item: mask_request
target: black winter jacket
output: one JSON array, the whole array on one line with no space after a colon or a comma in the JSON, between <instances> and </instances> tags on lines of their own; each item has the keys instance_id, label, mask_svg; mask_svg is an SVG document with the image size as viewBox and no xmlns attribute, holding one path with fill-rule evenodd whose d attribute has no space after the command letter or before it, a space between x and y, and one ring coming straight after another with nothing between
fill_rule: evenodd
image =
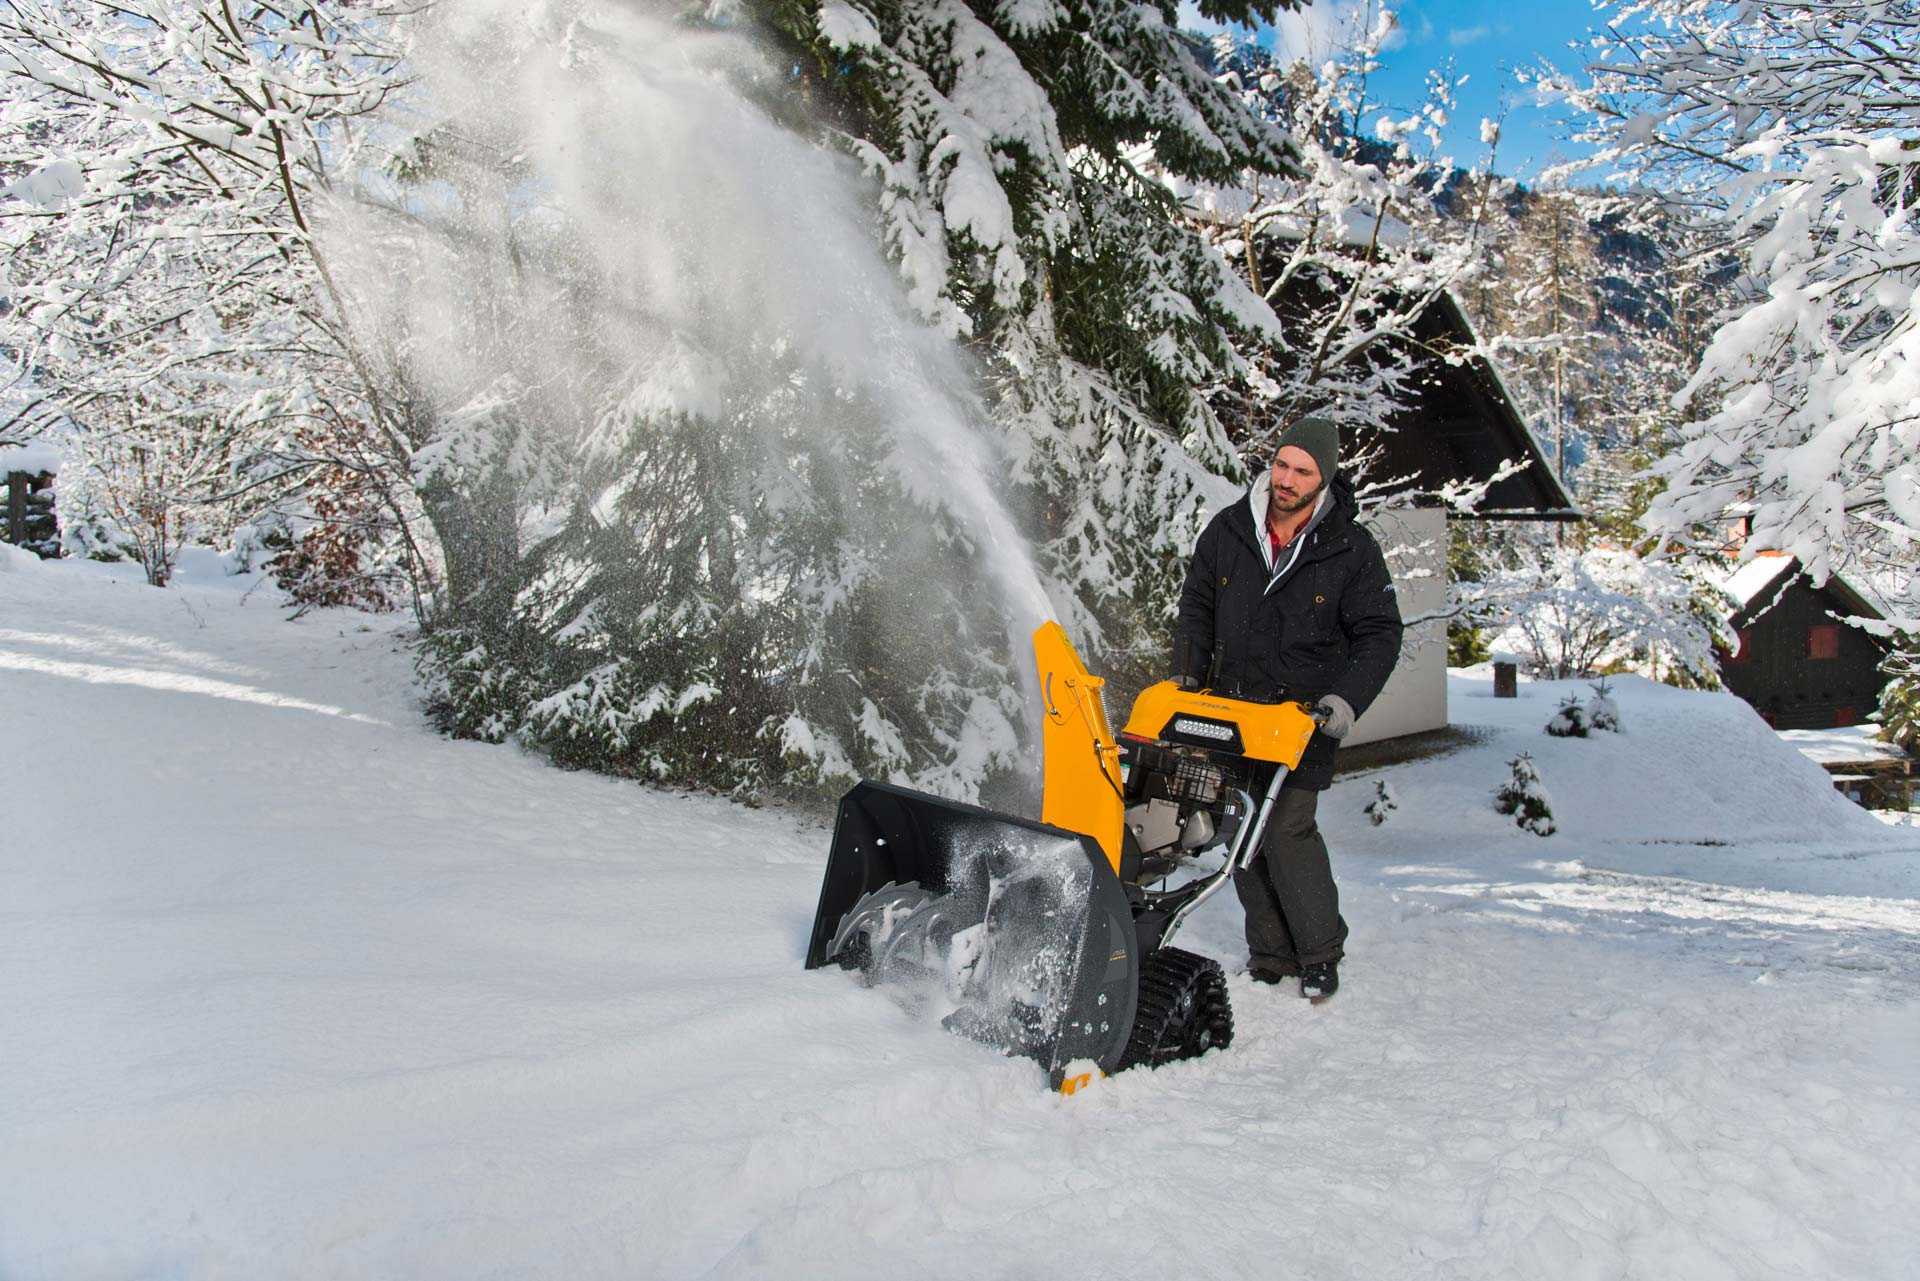
<instances>
[{"instance_id":1,"label":"black winter jacket","mask_svg":"<svg viewBox=\"0 0 1920 1281\"><path fill-rule=\"evenodd\" d=\"M1399 659L1403 628L1394 587L1376 539L1360 524L1351 484L1336 474L1330 507L1310 531L1292 568L1273 580L1259 546L1250 494L1215 516L1198 540L1181 595L1175 654L1186 659L1184 673L1221 694L1263 701L1294 699L1311 703L1327 693L1338 694L1360 715L1373 703ZM1286 785L1320 790L1331 782L1334 742L1318 733ZM1284 548L1278 564L1285 567L1289 553Z\"/></svg>"}]
</instances>

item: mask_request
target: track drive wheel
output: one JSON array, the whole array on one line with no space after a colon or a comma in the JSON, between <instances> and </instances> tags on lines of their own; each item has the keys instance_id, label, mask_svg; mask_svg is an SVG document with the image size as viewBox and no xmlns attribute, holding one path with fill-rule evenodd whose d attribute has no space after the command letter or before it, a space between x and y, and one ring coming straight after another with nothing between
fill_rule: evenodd
<instances>
[{"instance_id":1,"label":"track drive wheel","mask_svg":"<svg viewBox=\"0 0 1920 1281\"><path fill-rule=\"evenodd\" d=\"M1132 1031L1120 1065L1122 1069L1137 1066L1156 1067L1230 1045L1234 1026L1224 973L1217 962L1177 948L1164 947L1145 958L1141 966L1138 1004Z\"/></svg>"}]
</instances>

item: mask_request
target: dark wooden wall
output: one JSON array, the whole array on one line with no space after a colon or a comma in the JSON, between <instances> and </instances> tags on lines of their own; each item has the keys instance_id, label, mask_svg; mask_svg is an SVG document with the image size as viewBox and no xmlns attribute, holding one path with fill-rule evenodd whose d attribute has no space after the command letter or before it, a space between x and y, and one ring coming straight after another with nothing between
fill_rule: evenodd
<instances>
[{"instance_id":1,"label":"dark wooden wall","mask_svg":"<svg viewBox=\"0 0 1920 1281\"><path fill-rule=\"evenodd\" d=\"M45 558L54 558L60 556L60 538L55 506L54 476L49 473L12 472L0 474L0 540L17 544Z\"/></svg>"}]
</instances>

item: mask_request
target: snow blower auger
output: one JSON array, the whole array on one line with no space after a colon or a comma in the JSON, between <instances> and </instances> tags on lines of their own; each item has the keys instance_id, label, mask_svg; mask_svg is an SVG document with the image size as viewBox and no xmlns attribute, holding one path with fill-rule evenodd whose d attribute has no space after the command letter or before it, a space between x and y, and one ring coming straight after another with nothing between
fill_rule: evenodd
<instances>
[{"instance_id":1,"label":"snow blower auger","mask_svg":"<svg viewBox=\"0 0 1920 1281\"><path fill-rule=\"evenodd\" d=\"M1224 974L1216 961L1170 946L1182 923L1253 857L1287 772L1298 765L1317 724L1299 703L1261 704L1187 690L1167 680L1141 692L1118 742L1109 727L1098 678L1087 672L1061 626L1050 621L1033 634L1043 707L1044 805L1038 822L866 780L842 797L806 961L808 969L835 963L860 972L868 983L918 982L945 1008L945 1026L1046 1066L1054 1086L1070 1093L1100 1073L1167 1063L1229 1045L1234 1030Z\"/></svg>"}]
</instances>

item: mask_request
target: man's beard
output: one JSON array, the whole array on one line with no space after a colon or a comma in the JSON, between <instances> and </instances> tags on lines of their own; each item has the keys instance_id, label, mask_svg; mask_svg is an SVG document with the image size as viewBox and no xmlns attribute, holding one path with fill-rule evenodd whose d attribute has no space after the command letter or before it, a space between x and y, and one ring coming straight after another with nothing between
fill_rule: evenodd
<instances>
[{"instance_id":1,"label":"man's beard","mask_svg":"<svg viewBox=\"0 0 1920 1281\"><path fill-rule=\"evenodd\" d=\"M1291 501L1287 501L1279 490L1274 490L1271 496L1272 503L1277 504L1279 511L1290 514L1298 512L1316 501L1324 485L1320 485Z\"/></svg>"}]
</instances>

